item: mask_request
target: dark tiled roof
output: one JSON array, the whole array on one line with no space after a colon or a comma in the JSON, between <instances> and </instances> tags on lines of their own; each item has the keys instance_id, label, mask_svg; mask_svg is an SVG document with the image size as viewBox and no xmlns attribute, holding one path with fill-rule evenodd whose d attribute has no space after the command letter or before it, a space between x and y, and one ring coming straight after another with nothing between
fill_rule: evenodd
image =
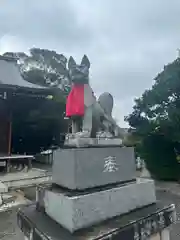
<instances>
[{"instance_id":1,"label":"dark tiled roof","mask_svg":"<svg viewBox=\"0 0 180 240\"><path fill-rule=\"evenodd\" d=\"M40 89L45 89L45 87L42 87L38 85L28 82L22 78L19 68L17 64L17 58L12 57L2 56L0 54L0 85L7 85L11 86L20 87Z\"/></svg>"}]
</instances>

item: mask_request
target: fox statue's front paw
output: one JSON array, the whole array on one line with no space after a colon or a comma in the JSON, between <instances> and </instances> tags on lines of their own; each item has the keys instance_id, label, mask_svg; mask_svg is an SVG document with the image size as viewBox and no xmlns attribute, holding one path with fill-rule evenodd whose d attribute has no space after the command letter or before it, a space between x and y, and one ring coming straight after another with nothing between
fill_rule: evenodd
<instances>
[{"instance_id":1,"label":"fox statue's front paw","mask_svg":"<svg viewBox=\"0 0 180 240\"><path fill-rule=\"evenodd\" d=\"M104 131L100 132L97 132L96 137L97 138L103 138L103 139L107 138L108 139L113 138L113 135L109 132L104 132L106 131L102 132Z\"/></svg>"},{"instance_id":2,"label":"fox statue's front paw","mask_svg":"<svg viewBox=\"0 0 180 240\"><path fill-rule=\"evenodd\" d=\"M81 132L77 132L76 135L77 138L89 138L90 136L90 132L88 131L83 131Z\"/></svg>"}]
</instances>

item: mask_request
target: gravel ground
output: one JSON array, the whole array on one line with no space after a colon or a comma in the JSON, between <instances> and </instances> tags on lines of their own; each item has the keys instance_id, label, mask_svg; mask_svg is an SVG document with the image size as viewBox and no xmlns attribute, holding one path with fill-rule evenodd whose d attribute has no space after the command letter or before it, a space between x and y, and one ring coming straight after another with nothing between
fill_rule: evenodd
<instances>
[{"instance_id":1,"label":"gravel ground","mask_svg":"<svg viewBox=\"0 0 180 240\"><path fill-rule=\"evenodd\" d=\"M16 221L16 209L14 209L12 210L4 213L0 213L0 239L5 240L24 240L23 234L21 232L17 226ZM179 218L180 216L180 196L167 192L163 190L159 190L159 188L158 187L157 196L158 200L160 200L164 202L166 204L171 203L175 203L177 208L177 214ZM177 223L172 226L171 227L171 240L179 240L180 238L180 222L178 219ZM31 191L32 193L32 188Z\"/></svg>"},{"instance_id":2,"label":"gravel ground","mask_svg":"<svg viewBox=\"0 0 180 240\"><path fill-rule=\"evenodd\" d=\"M3 212L5 213L0 213L0 239L5 240L24 240L24 236L23 235L17 226L16 219L16 209L11 210L13 211Z\"/></svg>"}]
</instances>

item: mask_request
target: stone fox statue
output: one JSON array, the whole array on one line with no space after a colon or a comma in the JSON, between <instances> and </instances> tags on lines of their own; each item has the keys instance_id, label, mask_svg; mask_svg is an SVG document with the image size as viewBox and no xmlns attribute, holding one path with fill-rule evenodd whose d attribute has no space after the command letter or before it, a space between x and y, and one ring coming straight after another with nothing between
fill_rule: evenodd
<instances>
[{"instance_id":1,"label":"stone fox statue","mask_svg":"<svg viewBox=\"0 0 180 240\"><path fill-rule=\"evenodd\" d=\"M80 137L93 137L91 138L97 137L97 132L103 132L112 137L123 137L123 131L119 128L114 120L111 115L113 107L113 96L109 93L105 93L101 94L97 102L93 91L89 83L89 73L90 63L88 58L85 54L80 65L77 65L74 59L71 56L68 63L69 75L70 79L72 83L72 87L70 92L67 98L66 107L66 116L72 119L72 134L76 134Z\"/></svg>"}]
</instances>

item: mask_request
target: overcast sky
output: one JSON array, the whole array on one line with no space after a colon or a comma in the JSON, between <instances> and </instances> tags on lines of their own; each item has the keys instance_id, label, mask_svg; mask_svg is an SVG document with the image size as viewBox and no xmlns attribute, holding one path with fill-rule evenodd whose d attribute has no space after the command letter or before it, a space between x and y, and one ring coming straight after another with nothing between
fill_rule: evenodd
<instances>
[{"instance_id":1,"label":"overcast sky","mask_svg":"<svg viewBox=\"0 0 180 240\"><path fill-rule=\"evenodd\" d=\"M77 0L0 0L0 52L11 51L26 51L33 47L48 48L64 54L68 58L71 54L79 62L85 52L91 61L91 84L94 90L97 95L105 91L112 93L115 99L115 103L114 116L118 119L121 126L127 126L123 121L125 115L132 111L133 99L141 95L145 89L151 87L154 78L164 65L176 58L177 54L177 48L180 47L180 0Z\"/></svg>"}]
</instances>

